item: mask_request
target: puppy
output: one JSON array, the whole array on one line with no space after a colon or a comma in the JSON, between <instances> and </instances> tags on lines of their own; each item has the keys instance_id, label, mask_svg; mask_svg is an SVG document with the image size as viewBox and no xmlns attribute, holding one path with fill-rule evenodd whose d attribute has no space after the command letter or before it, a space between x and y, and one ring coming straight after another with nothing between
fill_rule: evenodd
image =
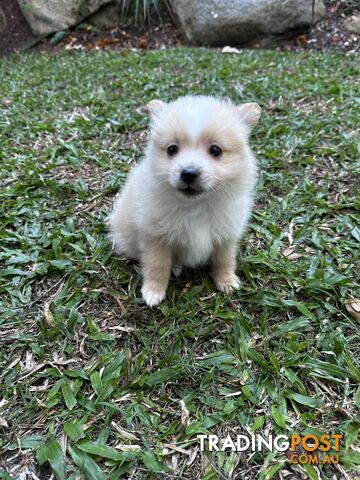
<instances>
[{"instance_id":1,"label":"puppy","mask_svg":"<svg viewBox=\"0 0 360 480\"><path fill-rule=\"evenodd\" d=\"M236 264L237 242L243 233L250 216L257 173L256 160L248 144L249 134L260 118L261 109L255 102L236 106L228 100L209 96L194 96L188 95L167 104L159 100L153 100L147 105L151 115L151 128L150 137L143 160L133 168L109 218L109 237L116 251L141 261L143 276L142 296L148 306L152 307L159 304L165 297L171 271L176 275L180 274L183 266L195 267L210 262L212 280L219 290L227 293L239 287L240 282L235 272Z\"/></svg>"}]
</instances>

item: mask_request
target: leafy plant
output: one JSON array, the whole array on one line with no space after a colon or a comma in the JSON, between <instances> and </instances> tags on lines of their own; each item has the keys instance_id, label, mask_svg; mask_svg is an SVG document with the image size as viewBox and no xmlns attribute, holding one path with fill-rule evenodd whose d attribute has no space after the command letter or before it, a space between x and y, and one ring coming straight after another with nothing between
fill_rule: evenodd
<instances>
[{"instance_id":1,"label":"leafy plant","mask_svg":"<svg viewBox=\"0 0 360 480\"><path fill-rule=\"evenodd\" d=\"M136 25L140 24L143 25L147 24L151 24L154 17L155 16L161 19L163 14L168 14L170 10L170 4L169 0L117 0L121 13L123 17L128 19Z\"/></svg>"}]
</instances>

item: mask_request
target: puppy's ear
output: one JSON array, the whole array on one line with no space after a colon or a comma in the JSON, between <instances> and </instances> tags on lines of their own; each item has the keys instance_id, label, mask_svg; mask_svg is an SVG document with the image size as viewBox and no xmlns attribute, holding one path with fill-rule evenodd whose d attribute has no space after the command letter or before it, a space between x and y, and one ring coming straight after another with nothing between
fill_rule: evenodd
<instances>
[{"instance_id":1,"label":"puppy's ear","mask_svg":"<svg viewBox=\"0 0 360 480\"><path fill-rule=\"evenodd\" d=\"M240 105L236 107L242 121L246 124L249 129L249 132L255 127L258 122L260 118L262 109L257 103L246 103Z\"/></svg>"},{"instance_id":2,"label":"puppy's ear","mask_svg":"<svg viewBox=\"0 0 360 480\"><path fill-rule=\"evenodd\" d=\"M152 100L147 104L147 108L151 115L155 115L161 111L165 106L166 105L163 101L159 100Z\"/></svg>"}]
</instances>

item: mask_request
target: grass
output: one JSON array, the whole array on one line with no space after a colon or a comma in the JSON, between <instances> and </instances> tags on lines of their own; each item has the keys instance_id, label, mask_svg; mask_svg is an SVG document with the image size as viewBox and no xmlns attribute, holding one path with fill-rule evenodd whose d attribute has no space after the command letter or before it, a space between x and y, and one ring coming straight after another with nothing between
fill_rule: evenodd
<instances>
[{"instance_id":1,"label":"grass","mask_svg":"<svg viewBox=\"0 0 360 480\"><path fill-rule=\"evenodd\" d=\"M0 274L0 478L7 479L204 479L349 479L359 474L359 321L345 309L349 294L358 299L359 238L356 169L359 156L359 70L358 57L320 53L295 54L272 51L246 51L230 56L214 50L185 48L150 52L37 54L13 56L0 63L0 183L1 187ZM256 206L248 232L243 238L238 268L244 287L231 298L215 292L206 270L190 271L183 278L171 281L167 299L160 307L149 311L140 299L140 267L112 254L106 239L105 219L132 163L142 155L148 121L143 105L153 98L171 99L189 92L226 95L239 102L256 100L265 111L251 142L261 164ZM290 465L287 452L199 452L197 434L209 432L220 434L343 433L339 465Z\"/></svg>"},{"instance_id":2,"label":"grass","mask_svg":"<svg viewBox=\"0 0 360 480\"><path fill-rule=\"evenodd\" d=\"M151 24L152 20L154 16L161 20L164 13L169 15L171 8L170 0L118 0L118 7L121 13L124 20L126 19L132 23L136 25L140 24L144 25L147 24Z\"/></svg>"}]
</instances>

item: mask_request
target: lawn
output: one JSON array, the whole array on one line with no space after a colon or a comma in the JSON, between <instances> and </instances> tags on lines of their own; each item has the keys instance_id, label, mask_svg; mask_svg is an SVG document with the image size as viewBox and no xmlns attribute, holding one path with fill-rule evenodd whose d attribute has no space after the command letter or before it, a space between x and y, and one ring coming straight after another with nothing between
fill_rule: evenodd
<instances>
[{"instance_id":1,"label":"lawn","mask_svg":"<svg viewBox=\"0 0 360 480\"><path fill-rule=\"evenodd\" d=\"M9 479L219 479L356 479L360 465L358 434L360 417L359 320L345 304L360 295L357 285L359 274L358 180L360 93L358 56L267 51L243 51L239 54L223 54L217 50L180 48L150 52L27 54L16 55L0 61L0 296L0 479ZM172 99L189 92L230 96L236 102L256 101L263 107L263 116L250 141L260 163L256 205L249 228L241 241L238 271L244 286L230 298L215 291L206 269L191 271L171 282L166 301L150 311L140 298L140 266L112 254L106 238L106 218L133 162L140 158L145 144L148 118L144 105L153 98ZM287 452L200 452L197 434L235 435L343 433L339 465L292 465Z\"/></svg>"}]
</instances>

